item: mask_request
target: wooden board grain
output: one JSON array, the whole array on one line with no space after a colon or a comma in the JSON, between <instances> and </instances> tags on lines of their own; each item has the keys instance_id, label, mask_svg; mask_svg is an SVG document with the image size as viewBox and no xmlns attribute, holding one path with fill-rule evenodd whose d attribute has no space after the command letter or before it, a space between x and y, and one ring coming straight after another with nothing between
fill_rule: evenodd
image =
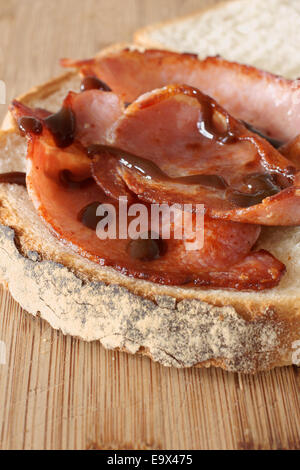
<instances>
[{"instance_id":1,"label":"wooden board grain","mask_svg":"<svg viewBox=\"0 0 300 470\"><path fill-rule=\"evenodd\" d=\"M219 370L180 370L163 368L147 359L104 350L98 343L88 344L55 331L41 319L30 316L15 303L5 288L0 287L0 348L6 346L6 364L0 365L0 449L241 449L300 449L300 371L295 368L285 368L254 376L244 376L226 373ZM87 57L112 42L128 41L136 29L148 24L191 12L199 7L219 2L194 0L53 0L0 0L0 78L7 84L7 101L31 86L59 73L58 57ZM0 104L0 120L4 115L6 107ZM0 349L0 363L4 360Z\"/></svg>"}]
</instances>

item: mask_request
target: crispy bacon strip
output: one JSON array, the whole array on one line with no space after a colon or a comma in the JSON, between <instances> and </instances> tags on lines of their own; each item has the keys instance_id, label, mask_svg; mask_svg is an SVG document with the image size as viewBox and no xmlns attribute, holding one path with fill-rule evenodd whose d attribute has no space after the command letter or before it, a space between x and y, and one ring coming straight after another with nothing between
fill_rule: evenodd
<instances>
[{"instance_id":1,"label":"crispy bacon strip","mask_svg":"<svg viewBox=\"0 0 300 470\"><path fill-rule=\"evenodd\" d=\"M262 138L249 130L233 118L213 100L190 87L175 85L143 95L124 111L119 103L116 110L111 104L119 101L113 94L95 90L80 94L70 93L65 103L71 107L76 114L77 128L77 137L86 145L108 142L154 163L169 176L169 180L163 179L162 174L149 176L120 165L109 152L105 151L105 157L96 159L93 168L93 174L97 182L107 194L113 196L115 185L119 195L119 186L123 187L123 194L129 193L124 186L124 181L129 189L145 201L164 203L204 203L209 208L211 216L237 221L273 225L281 224L286 225L298 223L298 192L297 187L286 190L283 197L276 196L264 203L246 210L240 210L237 204L226 196L226 189L230 188L235 191L250 193L243 179L248 175L269 174L280 180L284 187L292 184L295 171L291 163ZM198 175L222 175L228 188L211 185L184 184L184 177ZM225 144L217 139L218 135L225 139L233 137L232 142Z\"/></svg>"},{"instance_id":2,"label":"crispy bacon strip","mask_svg":"<svg viewBox=\"0 0 300 470\"><path fill-rule=\"evenodd\" d=\"M258 289L277 284L284 270L284 266L269 254L258 253L247 256L248 251L256 240L260 231L259 227L221 222L218 226L216 232L215 222L207 220L205 230L211 235L206 237L205 248L197 254L185 251L183 242L173 241L168 242L168 253L160 259L149 263L131 259L127 252L128 240L99 240L95 232L83 226L78 217L79 211L89 204L97 201L101 203L114 202L103 194L95 182L82 188L66 187L60 183L60 173L49 178L47 172L50 158L53 168L62 166L56 162L64 157L61 152L58 156L56 147L51 154L40 138L34 137L29 144L29 157L32 161L31 168L27 176L27 185L29 193L39 213L58 237L62 241L70 245L82 254L92 260L107 266L112 266L125 274L165 284L179 284L192 283L197 285L239 287L245 288L249 285L253 288ZM241 266L241 270L231 266L234 260ZM247 275L249 263L251 263L251 271ZM178 270L178 266L183 260L182 269ZM230 278L227 284L227 270L230 274Z\"/></svg>"},{"instance_id":3,"label":"crispy bacon strip","mask_svg":"<svg viewBox=\"0 0 300 470\"><path fill-rule=\"evenodd\" d=\"M125 49L120 51L109 53L90 60L76 61L65 59L60 62L66 67L78 67L84 76L93 75L102 79L119 95L127 102L132 102L144 93L173 83L183 83L197 88L214 98L236 118L245 121L261 131L266 135L286 143L299 135L300 125L300 80L288 80L260 70L250 66L229 62L219 57L210 57L204 60L199 60L195 55L178 53L160 50L147 50L143 52L136 50Z\"/></svg>"},{"instance_id":4,"label":"crispy bacon strip","mask_svg":"<svg viewBox=\"0 0 300 470\"><path fill-rule=\"evenodd\" d=\"M170 203L184 201L205 204L211 217L222 218L239 222L269 225L300 225L300 188L295 166L266 141L247 129L213 101L191 87L175 85L144 95L127 108L115 127L112 137L112 143L116 146L153 163L169 177L165 180L155 174L148 175L135 168L123 165L119 171L130 190L139 195L141 199L151 202ZM199 174L223 176L228 188L209 187L201 185L183 185L180 178ZM270 176L277 182L274 187L277 194L265 192L266 196L257 201L254 190L247 187L249 177L254 183L255 177ZM206 131L207 105L212 106L212 126ZM224 143L217 138L224 130L224 141L227 135L233 134L233 142ZM253 195L252 207L244 207L245 202L241 203L244 197L248 205L248 197Z\"/></svg>"},{"instance_id":5,"label":"crispy bacon strip","mask_svg":"<svg viewBox=\"0 0 300 470\"><path fill-rule=\"evenodd\" d=\"M291 166L290 162L259 136L249 131L212 100L191 87L177 85L164 88L142 96L125 111L118 97L111 93L94 90L81 94L70 93L65 101L64 106L71 106L76 115L77 127L77 136L85 144L107 142L111 133L111 128L116 127L109 141L156 164L172 178L167 181L146 176L113 162L113 158L98 159L93 168L93 176L108 195L114 196L114 186L123 188L123 194L131 195L126 186L144 201L162 203L203 203L207 206L210 216L239 222L269 225L296 225L300 222L299 187L299 176L295 180L295 185L287 188L274 196L265 198L262 203L240 208L234 199L226 197L228 189L191 184L187 185L180 181L183 176L199 174L210 175L222 175L231 190L244 193L243 176L251 174L268 173L291 179L296 169ZM213 135L207 138L205 117L207 106L212 107L213 114L209 116L218 132L232 132L238 136L238 141L231 144L216 142ZM199 131L199 123L204 123L204 133ZM25 106L22 112L31 113ZM22 105L16 103L16 109Z\"/></svg>"},{"instance_id":6,"label":"crispy bacon strip","mask_svg":"<svg viewBox=\"0 0 300 470\"><path fill-rule=\"evenodd\" d=\"M115 200L107 196L90 177L90 168L87 164L87 157L76 143L64 149L57 148L51 135L44 125L41 135L29 135L27 185L29 194L39 214L57 237L64 243L70 246L84 256L102 265L111 266L124 274L163 284L178 285L187 284L212 287L223 287L259 290L277 285L285 270L284 265L267 252L262 251L248 254L260 234L260 226L233 223L229 221L215 221L206 216L205 220L205 240L203 249L191 252L185 250L185 240L169 240L166 254L160 258L149 262L132 259L127 252L128 240L100 240L94 231L82 224L79 215L84 207L94 202L115 204ZM16 118L26 114L28 110L16 105L14 109ZM80 181L79 176L84 174L85 179Z\"/></svg>"},{"instance_id":7,"label":"crispy bacon strip","mask_svg":"<svg viewBox=\"0 0 300 470\"><path fill-rule=\"evenodd\" d=\"M142 96L124 111L123 105L115 94L94 90L80 94L70 93L65 101L65 105L70 106L76 115L77 129L77 138L85 145L108 142L154 163L171 178L167 181L162 179L161 175L155 176L144 175L114 161L115 157L106 153L105 158L97 158L93 166L93 176L108 196L120 195L119 190L122 186L122 193L132 197L126 186L143 200L148 202L167 203L205 203L211 216L240 222L270 225L297 225L300 221L299 186L285 187L292 184L296 168L285 158L261 137L245 128L241 123L233 118L213 100L207 97L197 90L186 86L172 85ZM257 174L273 174L284 186L278 188L278 194L264 199L262 203L240 208L234 199L226 196L229 187L235 192L250 194L242 178ZM194 184L185 185L181 178L197 174L208 175L222 175L228 186L224 188ZM225 144L217 140L215 135L209 133L215 132L225 138L231 133L238 140ZM200 123L204 129L200 132L199 127Z\"/></svg>"}]
</instances>

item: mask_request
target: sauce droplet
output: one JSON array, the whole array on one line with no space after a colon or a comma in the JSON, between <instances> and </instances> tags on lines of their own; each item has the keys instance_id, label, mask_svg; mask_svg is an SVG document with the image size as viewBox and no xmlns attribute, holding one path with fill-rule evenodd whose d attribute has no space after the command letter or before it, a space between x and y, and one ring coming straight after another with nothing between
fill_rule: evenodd
<instances>
[{"instance_id":1,"label":"sauce droplet","mask_svg":"<svg viewBox=\"0 0 300 470\"><path fill-rule=\"evenodd\" d=\"M196 98L201 106L202 115L197 124L199 132L202 136L219 144L223 145L235 143L239 140L240 130L234 121L227 112L222 109L211 97L200 92L198 89L189 87L183 86L182 93ZM215 119L218 115L219 119L218 125Z\"/></svg>"},{"instance_id":2,"label":"sauce droplet","mask_svg":"<svg viewBox=\"0 0 300 470\"><path fill-rule=\"evenodd\" d=\"M197 127L200 134L207 139L211 140L220 145L230 144L238 142L244 127L233 118L215 101L209 96L204 94L199 90L190 86L184 85L175 85L175 93L179 95L182 94L197 100L200 105L201 113L200 117L197 123ZM143 101L139 102L139 108L144 109L161 101L159 95L154 95L143 103Z\"/></svg>"},{"instance_id":3,"label":"sauce droplet","mask_svg":"<svg viewBox=\"0 0 300 470\"><path fill-rule=\"evenodd\" d=\"M232 203L236 206L240 208L245 208L260 204L265 197L263 192L259 192L254 194L248 193L244 193L237 190L228 189L226 192L226 198Z\"/></svg>"},{"instance_id":4,"label":"sauce droplet","mask_svg":"<svg viewBox=\"0 0 300 470\"><path fill-rule=\"evenodd\" d=\"M252 174L245 176L242 182L246 192L232 189L227 189L226 194L227 199L235 205L242 208L250 207L254 205L259 204L266 198L277 194L281 191L281 187L276 184L272 175L270 174L256 174Z\"/></svg>"},{"instance_id":5,"label":"sauce droplet","mask_svg":"<svg viewBox=\"0 0 300 470\"><path fill-rule=\"evenodd\" d=\"M47 117L44 121L47 128L51 133L56 143L57 147L64 148L72 144L74 140L75 134L75 116L71 109L66 107L62 107L60 111Z\"/></svg>"},{"instance_id":6,"label":"sauce droplet","mask_svg":"<svg viewBox=\"0 0 300 470\"><path fill-rule=\"evenodd\" d=\"M253 193L262 192L266 194L266 197L273 195L281 191L281 189L275 182L271 174L261 174L257 173L259 174L254 174L248 175L242 180L252 194Z\"/></svg>"},{"instance_id":7,"label":"sauce droplet","mask_svg":"<svg viewBox=\"0 0 300 470\"><path fill-rule=\"evenodd\" d=\"M108 92L112 91L110 87L104 82L96 77L92 76L86 76L82 81L80 89L82 92L85 91L89 90L96 89Z\"/></svg>"},{"instance_id":8,"label":"sauce droplet","mask_svg":"<svg viewBox=\"0 0 300 470\"><path fill-rule=\"evenodd\" d=\"M79 221L80 221L87 227L93 230L96 230L98 222L101 221L104 216L97 216L96 213L97 209L101 204L101 202L93 202L81 210L78 217Z\"/></svg>"},{"instance_id":9,"label":"sauce droplet","mask_svg":"<svg viewBox=\"0 0 300 470\"><path fill-rule=\"evenodd\" d=\"M150 239L152 238L145 239L141 239L132 240L128 243L127 252L131 258L136 259L142 261L152 261L158 259L166 253L166 245L164 241L160 239Z\"/></svg>"},{"instance_id":10,"label":"sauce droplet","mask_svg":"<svg viewBox=\"0 0 300 470\"><path fill-rule=\"evenodd\" d=\"M26 174L22 172L7 172L9 173L4 173L0 174L0 183L16 184L21 185L26 187Z\"/></svg>"},{"instance_id":11,"label":"sauce droplet","mask_svg":"<svg viewBox=\"0 0 300 470\"><path fill-rule=\"evenodd\" d=\"M41 121L31 116L24 116L18 119L18 126L21 132L25 134L28 133L32 133L38 135L42 133L43 127Z\"/></svg>"},{"instance_id":12,"label":"sauce droplet","mask_svg":"<svg viewBox=\"0 0 300 470\"><path fill-rule=\"evenodd\" d=\"M192 185L200 185L208 187L212 187L216 189L226 189L228 186L224 179L220 176L216 175L195 174L197 175L190 175L188 176L175 178L171 179L173 181L177 183Z\"/></svg>"}]
</instances>

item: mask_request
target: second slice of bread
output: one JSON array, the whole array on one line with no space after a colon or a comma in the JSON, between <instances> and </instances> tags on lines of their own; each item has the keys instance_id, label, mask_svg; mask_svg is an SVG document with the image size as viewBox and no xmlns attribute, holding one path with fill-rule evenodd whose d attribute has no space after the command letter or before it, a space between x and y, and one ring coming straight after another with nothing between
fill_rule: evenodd
<instances>
[{"instance_id":1,"label":"second slice of bread","mask_svg":"<svg viewBox=\"0 0 300 470\"><path fill-rule=\"evenodd\" d=\"M136 42L145 46L168 49L184 52L192 52L198 54L201 59L210 56L220 55L228 60L244 63L290 78L296 78L300 76L299 48L300 40L300 0L232 0L219 3L214 8L209 8L184 18L148 27L138 31L135 36Z\"/></svg>"}]
</instances>

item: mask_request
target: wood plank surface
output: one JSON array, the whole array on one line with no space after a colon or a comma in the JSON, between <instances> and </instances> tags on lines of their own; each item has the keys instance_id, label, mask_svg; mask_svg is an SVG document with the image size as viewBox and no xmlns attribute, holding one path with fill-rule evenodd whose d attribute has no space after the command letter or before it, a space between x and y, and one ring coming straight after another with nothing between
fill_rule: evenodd
<instances>
[{"instance_id":1,"label":"wood plank surface","mask_svg":"<svg viewBox=\"0 0 300 470\"><path fill-rule=\"evenodd\" d=\"M253 376L231 374L218 370L180 370L164 368L148 359L104 350L97 342L89 344L70 337L65 337L39 318L34 318L21 309L4 287L0 287L0 449L300 449L300 370L291 367ZM145 25L192 12L203 6L218 3L216 0L21 0L0 0L0 79L5 81L7 88L7 101L30 87L59 73L58 58L66 56L77 58L91 56L101 48L113 42L128 41L136 29ZM6 105L0 105L0 120L5 115ZM6 364L2 364L6 345Z\"/></svg>"}]
</instances>

